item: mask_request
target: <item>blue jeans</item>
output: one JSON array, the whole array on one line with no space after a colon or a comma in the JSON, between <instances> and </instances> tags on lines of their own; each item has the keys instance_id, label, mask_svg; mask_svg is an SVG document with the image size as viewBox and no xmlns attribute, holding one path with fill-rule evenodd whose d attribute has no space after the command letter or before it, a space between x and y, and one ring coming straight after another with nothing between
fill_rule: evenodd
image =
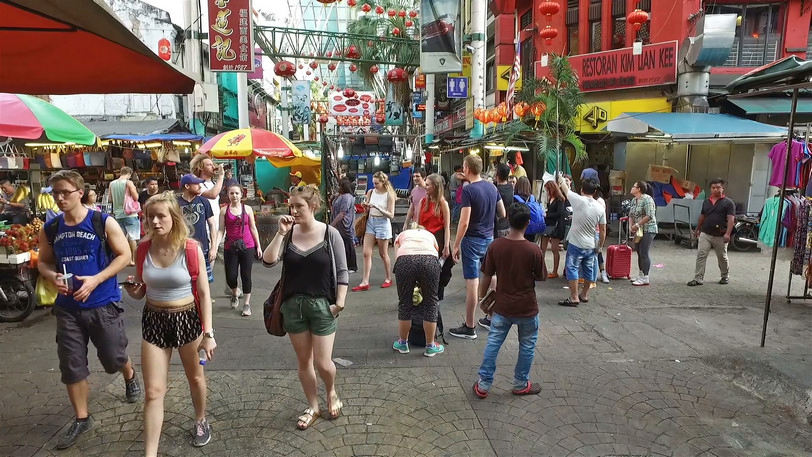
<instances>
[{"instance_id":1,"label":"blue jeans","mask_svg":"<svg viewBox=\"0 0 812 457\"><path fill-rule=\"evenodd\" d=\"M528 318L510 318L494 313L491 319L491 325L486 346L484 352L482 364L478 372L479 378L479 388L486 391L490 389L493 382L497 356L512 326L517 325L519 345L519 352L514 374L514 389L524 389L530 379L529 374L534 356L539 326L539 320L538 315Z\"/></svg>"},{"instance_id":2,"label":"blue jeans","mask_svg":"<svg viewBox=\"0 0 812 457\"><path fill-rule=\"evenodd\" d=\"M494 238L478 238L465 236L461 241L460 246L461 261L464 279L478 279L480 275L480 269L486 253Z\"/></svg>"},{"instance_id":3,"label":"blue jeans","mask_svg":"<svg viewBox=\"0 0 812 457\"><path fill-rule=\"evenodd\" d=\"M567 249L565 267L566 278L570 281L579 279L580 274L586 281L595 282L597 278L597 255L595 249L581 249L570 243Z\"/></svg>"}]
</instances>

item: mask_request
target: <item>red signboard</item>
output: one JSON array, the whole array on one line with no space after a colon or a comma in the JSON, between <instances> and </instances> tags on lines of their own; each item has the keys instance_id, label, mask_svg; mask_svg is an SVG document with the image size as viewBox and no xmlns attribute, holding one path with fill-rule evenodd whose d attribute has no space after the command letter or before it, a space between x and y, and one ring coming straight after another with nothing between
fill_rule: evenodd
<instances>
[{"instance_id":1,"label":"red signboard","mask_svg":"<svg viewBox=\"0 0 812 457\"><path fill-rule=\"evenodd\" d=\"M627 48L609 51L579 55L569 57L569 61L579 78L579 84L582 92L590 92L672 84L676 83L677 67L677 41L643 46L641 55L633 55L633 48ZM535 62L535 78L550 77L550 66L541 67L541 62Z\"/></svg>"},{"instance_id":2,"label":"red signboard","mask_svg":"<svg viewBox=\"0 0 812 457\"><path fill-rule=\"evenodd\" d=\"M215 71L242 72L250 73L254 71L254 50L252 34L251 0L208 0L210 63L210 70Z\"/></svg>"}]
</instances>

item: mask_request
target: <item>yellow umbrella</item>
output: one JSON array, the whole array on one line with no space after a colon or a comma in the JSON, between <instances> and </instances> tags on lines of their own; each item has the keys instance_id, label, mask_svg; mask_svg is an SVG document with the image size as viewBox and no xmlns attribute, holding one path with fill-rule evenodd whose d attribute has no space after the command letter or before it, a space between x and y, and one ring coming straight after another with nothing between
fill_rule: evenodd
<instances>
[{"instance_id":1,"label":"yellow umbrella","mask_svg":"<svg viewBox=\"0 0 812 457\"><path fill-rule=\"evenodd\" d=\"M319 159L314 159L304 156L299 148L282 136L270 131L259 129L237 129L217 135L200 147L199 152L210 153L213 157L226 159L243 158L254 156L265 157L276 167L304 166L317 166L321 163Z\"/></svg>"}]
</instances>

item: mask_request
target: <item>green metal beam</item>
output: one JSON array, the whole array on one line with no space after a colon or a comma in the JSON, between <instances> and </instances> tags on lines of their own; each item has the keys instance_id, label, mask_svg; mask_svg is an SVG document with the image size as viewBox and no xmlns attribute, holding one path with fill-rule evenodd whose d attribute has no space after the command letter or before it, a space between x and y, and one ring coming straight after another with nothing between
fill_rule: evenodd
<instances>
[{"instance_id":1,"label":"green metal beam","mask_svg":"<svg viewBox=\"0 0 812 457\"><path fill-rule=\"evenodd\" d=\"M264 53L274 60L282 58L314 58L320 61L328 61L376 64L376 65L387 64L398 66L419 66L420 41L406 38L384 37L332 32L264 26L255 26L255 40ZM326 57L326 52L333 52L337 49L346 50L352 45L359 47L367 47L372 44L377 45L381 52L382 58L377 60L361 59L351 59L341 56Z\"/></svg>"}]
</instances>

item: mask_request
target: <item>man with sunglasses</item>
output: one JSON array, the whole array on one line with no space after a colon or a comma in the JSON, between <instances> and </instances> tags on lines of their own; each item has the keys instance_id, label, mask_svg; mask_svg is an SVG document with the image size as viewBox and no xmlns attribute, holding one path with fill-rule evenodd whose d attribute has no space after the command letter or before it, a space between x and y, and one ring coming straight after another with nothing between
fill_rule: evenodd
<instances>
[{"instance_id":1,"label":"man with sunglasses","mask_svg":"<svg viewBox=\"0 0 812 457\"><path fill-rule=\"evenodd\" d=\"M88 410L88 340L93 342L102 365L107 373L121 372L124 376L126 402L134 403L142 395L135 371L126 351L128 343L120 305L121 295L116 278L117 273L126 267L130 260L130 248L121 228L115 220L102 213L88 210L81 202L84 191L84 180L78 172L71 170L61 170L50 177L56 204L63 213L48 222L40 232L38 269L42 278L55 284L59 292L54 307L57 323L56 340L62 381L65 385L76 417L60 438L55 448L64 449L74 445L79 437L93 427L94 421ZM103 233L96 233L99 225L104 226Z\"/></svg>"}]
</instances>

